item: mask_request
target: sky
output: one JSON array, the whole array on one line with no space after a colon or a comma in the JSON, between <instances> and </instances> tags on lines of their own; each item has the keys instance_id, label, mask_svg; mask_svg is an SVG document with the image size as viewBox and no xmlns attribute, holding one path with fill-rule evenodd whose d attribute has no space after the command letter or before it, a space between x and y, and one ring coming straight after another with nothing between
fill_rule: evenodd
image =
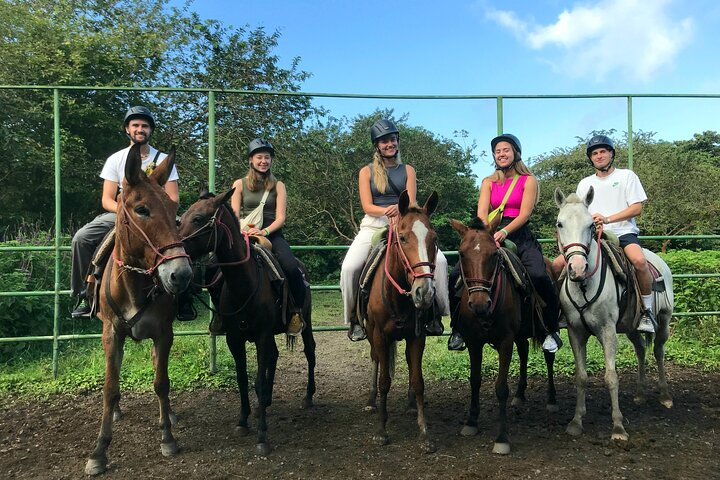
<instances>
[{"instance_id":1,"label":"sky","mask_svg":"<svg viewBox=\"0 0 720 480\"><path fill-rule=\"evenodd\" d=\"M202 18L219 20L228 26L265 29L268 34L277 31L281 35L275 52L281 67L289 67L294 57L300 57L299 68L313 75L300 86L307 93L403 95L475 95L720 94L720 27L720 3L715 0L602 0L573 1L553 0L404 0L390 1L366 0L196 0L188 6ZM627 98L573 99L504 99L503 130L518 136L523 144L523 158L532 165L533 158L560 148L574 147L594 130L616 130L621 137L628 131ZM326 107L334 117L351 119L380 109L393 109L396 117L406 115L408 125L418 126L465 146L476 144L475 153L489 152L489 142L497 133L496 99L445 99L441 100L316 98L313 104ZM635 98L632 103L633 131L655 132L655 139L668 141L690 139L694 133L720 129L720 98ZM491 157L485 156L473 169L480 179L491 172ZM171 0L171 5L182 6L183 0Z\"/></svg>"}]
</instances>

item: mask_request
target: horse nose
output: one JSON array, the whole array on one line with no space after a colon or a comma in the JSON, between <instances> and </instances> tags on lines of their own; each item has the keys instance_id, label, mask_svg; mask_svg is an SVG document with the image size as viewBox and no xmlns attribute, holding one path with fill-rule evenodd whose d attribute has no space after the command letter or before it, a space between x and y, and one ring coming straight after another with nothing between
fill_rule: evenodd
<instances>
[{"instance_id":1,"label":"horse nose","mask_svg":"<svg viewBox=\"0 0 720 480\"><path fill-rule=\"evenodd\" d=\"M177 292L181 292L185 290L189 285L193 277L192 269L188 264L187 266L174 270L170 275L170 279Z\"/></svg>"},{"instance_id":2,"label":"horse nose","mask_svg":"<svg viewBox=\"0 0 720 480\"><path fill-rule=\"evenodd\" d=\"M477 316L481 316L486 314L490 310L491 302L489 298L485 301L476 302L471 300L468 301L468 306L471 311Z\"/></svg>"}]
</instances>

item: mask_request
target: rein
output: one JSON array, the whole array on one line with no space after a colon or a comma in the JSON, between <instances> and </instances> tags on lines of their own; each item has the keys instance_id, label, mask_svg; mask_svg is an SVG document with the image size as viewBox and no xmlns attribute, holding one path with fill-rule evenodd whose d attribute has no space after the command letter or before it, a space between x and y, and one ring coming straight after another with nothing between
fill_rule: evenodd
<instances>
[{"instance_id":1,"label":"rein","mask_svg":"<svg viewBox=\"0 0 720 480\"><path fill-rule=\"evenodd\" d=\"M419 262L413 265L409 261L402 247L399 242L399 237L393 238L394 229L392 224L388 225L388 237L384 265L384 271L387 278L390 282L401 295L410 296L411 292L402 288L389 272L388 267L390 250L393 245L396 251L397 256L401 259L404 271L412 276L413 281L418 278L434 278L434 274L435 264L431 262ZM423 266L429 266L431 271L429 272L416 273L413 269Z\"/></svg>"},{"instance_id":2,"label":"rein","mask_svg":"<svg viewBox=\"0 0 720 480\"><path fill-rule=\"evenodd\" d=\"M592 241L588 244L576 242L565 245L561 242L558 231L556 229L556 235L559 249L565 260L569 264L570 259L575 255L583 255L586 259L590 252L590 246ZM600 264L601 256L601 249L600 240L603 230L603 226L601 225L597 233L597 237L596 241L597 247L596 263L594 268L590 274L584 278L591 278L597 271ZM576 250L566 254L567 250L574 247L583 249L580 251Z\"/></svg>"},{"instance_id":3,"label":"rein","mask_svg":"<svg viewBox=\"0 0 720 480\"><path fill-rule=\"evenodd\" d=\"M486 293L490 296L491 302L488 313L492 314L497 303L500 293L500 288L493 288L497 281L499 284L502 275L501 264L502 262L501 257L497 257L497 260L490 280L474 277L467 277L465 274L462 259L460 262L461 277L463 282L463 285L469 295L476 292L482 292ZM479 285L470 287L467 283L478 283Z\"/></svg>"}]
</instances>

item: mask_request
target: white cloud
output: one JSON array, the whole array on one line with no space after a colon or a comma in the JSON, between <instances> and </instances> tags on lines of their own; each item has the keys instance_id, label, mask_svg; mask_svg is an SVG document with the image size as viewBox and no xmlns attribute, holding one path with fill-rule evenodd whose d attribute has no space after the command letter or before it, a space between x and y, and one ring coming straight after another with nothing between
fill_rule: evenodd
<instances>
[{"instance_id":1,"label":"white cloud","mask_svg":"<svg viewBox=\"0 0 720 480\"><path fill-rule=\"evenodd\" d=\"M544 59L560 72L579 78L588 78L603 81L615 75L620 75L644 82L649 80L664 68L671 68L675 59L690 42L694 32L693 21L690 17L679 19L669 10L674 0L604 0L593 3L578 4L559 14L556 22L546 26L521 20L514 12L491 9L486 10L486 17L509 31L532 49L542 52ZM553 46L559 51L557 57L547 58L554 53Z\"/></svg>"}]
</instances>

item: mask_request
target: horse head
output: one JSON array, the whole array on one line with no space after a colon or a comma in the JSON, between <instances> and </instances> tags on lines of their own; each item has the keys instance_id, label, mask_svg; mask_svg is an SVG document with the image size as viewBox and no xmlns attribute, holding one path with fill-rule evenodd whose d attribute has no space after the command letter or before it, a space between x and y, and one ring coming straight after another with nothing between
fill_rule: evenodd
<instances>
[{"instance_id":1,"label":"horse head","mask_svg":"<svg viewBox=\"0 0 720 480\"><path fill-rule=\"evenodd\" d=\"M489 314L493 311L493 295L495 284L500 272L501 258L498 251L498 247L493 237L493 230L476 217L467 226L456 220L449 221L453 228L462 238L458 251L460 260L462 279L467 293L468 307L478 321L486 327L490 326ZM498 222L494 222L496 227Z\"/></svg>"},{"instance_id":2,"label":"horse head","mask_svg":"<svg viewBox=\"0 0 720 480\"><path fill-rule=\"evenodd\" d=\"M398 208L400 216L391 229L394 238L389 239L388 250L394 244L396 254L394 258L401 263L395 268L404 270L406 280L411 286L410 295L416 308L420 310L425 310L431 307L435 298L434 272L437 247L437 237L434 229L430 221L430 216L437 206L438 198L437 192L433 191L426 201L423 207L410 203L408 192L403 190L399 198Z\"/></svg>"},{"instance_id":3,"label":"horse head","mask_svg":"<svg viewBox=\"0 0 720 480\"><path fill-rule=\"evenodd\" d=\"M116 260L128 268L148 274L156 274L162 287L171 294L178 294L186 289L192 277L192 270L177 231L176 222L177 204L171 200L163 188L169 177L174 165L175 151L174 146L165 160L148 176L141 168L140 144L135 144L130 148L126 162L123 189L118 198L116 238Z\"/></svg>"},{"instance_id":4,"label":"horse head","mask_svg":"<svg viewBox=\"0 0 720 480\"><path fill-rule=\"evenodd\" d=\"M587 278L589 271L588 255L595 235L595 224L588 208L594 197L594 190L591 186L584 199L573 193L566 197L560 188L556 189L554 195L555 202L559 208L556 226L556 233L559 250L565 258L567 265L568 276L571 281L580 282Z\"/></svg>"},{"instance_id":5,"label":"horse head","mask_svg":"<svg viewBox=\"0 0 720 480\"><path fill-rule=\"evenodd\" d=\"M201 192L199 200L192 204L180 219L179 234L187 252L194 259L217 249L224 242L231 243L231 234L229 230L233 224L240 230L234 215L227 204L236 189L232 189L216 196L206 190Z\"/></svg>"}]
</instances>

